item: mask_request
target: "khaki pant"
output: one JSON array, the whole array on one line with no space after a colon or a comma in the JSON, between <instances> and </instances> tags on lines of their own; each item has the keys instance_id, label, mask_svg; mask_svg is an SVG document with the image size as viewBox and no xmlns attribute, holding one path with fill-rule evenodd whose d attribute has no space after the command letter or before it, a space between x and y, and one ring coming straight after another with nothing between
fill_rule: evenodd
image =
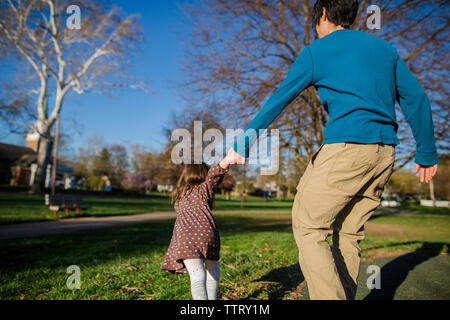
<instances>
[{"instance_id":1,"label":"khaki pant","mask_svg":"<svg viewBox=\"0 0 450 320\"><path fill-rule=\"evenodd\" d=\"M322 145L316 153L312 156L307 168L299 183L293 207L292 217L294 236L299 249L299 259L301 268L307 283L310 299L354 299L356 292L360 260L360 251L359 243L364 237L364 225L378 206L384 187L392 173L395 155L395 148L389 145L377 144L335 143ZM325 238L332 234L332 250Z\"/></svg>"}]
</instances>

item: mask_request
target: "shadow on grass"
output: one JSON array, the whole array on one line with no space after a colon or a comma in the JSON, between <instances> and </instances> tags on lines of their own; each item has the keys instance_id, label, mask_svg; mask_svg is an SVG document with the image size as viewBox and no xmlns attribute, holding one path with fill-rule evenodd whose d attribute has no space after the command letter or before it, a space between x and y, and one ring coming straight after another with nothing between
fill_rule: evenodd
<instances>
[{"instance_id":1,"label":"shadow on grass","mask_svg":"<svg viewBox=\"0 0 450 320\"><path fill-rule=\"evenodd\" d=\"M242 208L238 205L234 205L230 203L220 204L216 204L215 209L216 210L231 210L240 211L245 210L243 211L250 210L280 210L287 211L292 210L290 206L277 205L273 205L269 206L264 204L264 202L258 203L259 202L254 202L252 203L246 204L244 208Z\"/></svg>"},{"instance_id":2,"label":"shadow on grass","mask_svg":"<svg viewBox=\"0 0 450 320\"><path fill-rule=\"evenodd\" d=\"M96 211L110 210L113 205L114 211L127 214L126 212L136 213L136 209L142 212L157 211L162 211L173 210L173 206L168 201L157 199L145 199L147 200L139 199L111 199L110 202L103 200L92 199L87 198L83 202L91 207L90 210L92 215L98 214L102 215L103 214Z\"/></svg>"},{"instance_id":3,"label":"shadow on grass","mask_svg":"<svg viewBox=\"0 0 450 320\"><path fill-rule=\"evenodd\" d=\"M387 243L388 244L384 243L379 245L372 245L369 247L363 247L363 250L367 251L372 250L381 249L385 249L393 247L397 247L404 246L412 245L420 243L423 243L423 241L419 241L414 240L410 241L403 241Z\"/></svg>"},{"instance_id":4,"label":"shadow on grass","mask_svg":"<svg viewBox=\"0 0 450 320\"><path fill-rule=\"evenodd\" d=\"M450 253L449 249L449 244L445 243L434 243L426 242L414 252L408 253L396 258L384 265L381 269L381 289L373 289L363 300L393 300L396 292L399 287L405 280L409 272L417 266L434 257L439 255L444 247L447 246L447 254Z\"/></svg>"},{"instance_id":5,"label":"shadow on grass","mask_svg":"<svg viewBox=\"0 0 450 320\"><path fill-rule=\"evenodd\" d=\"M379 209L370 217L369 221L374 220L381 217L392 216L421 216L425 215L430 216L450 216L450 210L447 208L442 208L422 207L418 206L418 207L406 207L402 207L392 208L383 208Z\"/></svg>"},{"instance_id":6,"label":"shadow on grass","mask_svg":"<svg viewBox=\"0 0 450 320\"><path fill-rule=\"evenodd\" d=\"M264 287L255 291L250 295L244 298L243 300L253 299L258 298L259 295L268 292L268 300L279 300L294 290L304 281L304 277L302 273L298 263L285 267L278 268L271 271L262 277L253 282L269 282L267 286L262 286Z\"/></svg>"},{"instance_id":7,"label":"shadow on grass","mask_svg":"<svg viewBox=\"0 0 450 320\"><path fill-rule=\"evenodd\" d=\"M11 208L18 207L35 206L39 206L46 207L44 197L37 196L33 195L20 195L14 194L13 196L9 195L0 195L1 202L1 206Z\"/></svg>"},{"instance_id":8,"label":"shadow on grass","mask_svg":"<svg viewBox=\"0 0 450 320\"><path fill-rule=\"evenodd\" d=\"M222 235L228 235L245 232L285 232L292 233L292 228L290 220L285 222L275 219L266 219L262 220L243 217L228 219L230 218L220 217L222 218L216 219L219 227L219 229Z\"/></svg>"}]
</instances>

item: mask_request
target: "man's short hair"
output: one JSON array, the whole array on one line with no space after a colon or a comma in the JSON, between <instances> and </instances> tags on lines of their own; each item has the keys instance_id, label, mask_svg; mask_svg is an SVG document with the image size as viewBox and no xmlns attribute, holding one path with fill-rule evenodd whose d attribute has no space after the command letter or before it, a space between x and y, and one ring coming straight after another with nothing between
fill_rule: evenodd
<instances>
[{"instance_id":1,"label":"man's short hair","mask_svg":"<svg viewBox=\"0 0 450 320\"><path fill-rule=\"evenodd\" d=\"M341 26L347 29L350 28L355 21L358 12L359 4L359 0L317 0L312 11L312 25L314 29L318 25L323 14L323 8L327 9L326 10L326 15L328 20L337 26Z\"/></svg>"}]
</instances>

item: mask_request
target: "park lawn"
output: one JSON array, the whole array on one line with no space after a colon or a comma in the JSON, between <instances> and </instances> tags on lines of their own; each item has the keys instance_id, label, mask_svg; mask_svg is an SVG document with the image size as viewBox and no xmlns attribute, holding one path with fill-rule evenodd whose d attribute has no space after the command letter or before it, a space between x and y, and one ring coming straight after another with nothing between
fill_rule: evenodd
<instances>
[{"instance_id":1,"label":"park lawn","mask_svg":"<svg viewBox=\"0 0 450 320\"><path fill-rule=\"evenodd\" d=\"M234 195L229 197L225 194L218 193L214 196L216 200L231 200L240 201L242 196L238 195ZM263 196L247 195L244 200L251 201L259 201L263 200ZM282 201L292 201L294 200L294 196L289 197L286 196L282 198ZM277 197L273 196L268 199L271 201L278 201Z\"/></svg>"},{"instance_id":2,"label":"park lawn","mask_svg":"<svg viewBox=\"0 0 450 320\"><path fill-rule=\"evenodd\" d=\"M419 212L422 214L437 215L450 215L450 209L447 207L428 207L422 206L415 201L404 201L399 208L399 209L403 210Z\"/></svg>"},{"instance_id":3,"label":"park lawn","mask_svg":"<svg viewBox=\"0 0 450 320\"><path fill-rule=\"evenodd\" d=\"M148 196L132 196L126 197L125 193L123 197L116 195L107 196L102 193L96 197L93 192L83 195L83 202L91 208L76 216L97 216L120 215L146 213L162 211L173 211L173 206L168 196L161 193L153 193ZM29 195L24 192L8 192L0 194L0 224L6 224L28 222L53 220L66 218L65 212L59 212L58 217L54 217L52 212L44 203L44 196ZM239 199L225 200L225 195L217 195L214 206L215 210L244 210L259 211L263 210L290 211L293 203L292 199L279 201L273 198L266 202L260 197L253 196L247 197L244 203L244 209L241 208L241 202ZM434 208L424 207L417 205L412 202L404 203L399 209L414 213L426 214L432 216L441 215L450 216L450 210L447 208ZM380 208L377 212L392 211L392 209ZM73 217L76 215L75 211L71 211L68 217Z\"/></svg>"},{"instance_id":4,"label":"park lawn","mask_svg":"<svg viewBox=\"0 0 450 320\"><path fill-rule=\"evenodd\" d=\"M173 220L128 226L75 232L70 233L0 241L0 299L190 299L188 275L178 276L159 270L172 235ZM215 213L221 236L221 277L219 299L304 299L304 283L299 272L297 248L292 233L289 212L267 210L259 213L248 211L219 211ZM371 252L376 251L378 258L383 250L387 253L415 251L424 247L438 248L442 254L448 254L448 245L450 241L450 231L446 226L450 217L430 221L429 225L422 228L422 221L410 216L398 216L396 221L377 218L370 222L378 227L396 223L400 226L421 227L421 232L429 233L420 240L415 233L405 233L399 238L368 234L365 240L361 243L363 260L371 257ZM69 290L66 285L67 277L66 268L71 265L78 265L81 271L81 290ZM445 235L436 235L429 231L446 229Z\"/></svg>"},{"instance_id":5,"label":"park lawn","mask_svg":"<svg viewBox=\"0 0 450 320\"><path fill-rule=\"evenodd\" d=\"M450 216L435 216L426 214L424 215L409 215L411 216L395 215L381 216L372 218L370 222L378 224L383 224L400 226L404 233L411 238L422 241L447 242L450 237Z\"/></svg>"},{"instance_id":6,"label":"park lawn","mask_svg":"<svg viewBox=\"0 0 450 320\"><path fill-rule=\"evenodd\" d=\"M83 211L77 216L96 216L121 215L145 213L163 211L173 211L173 206L168 197L160 196L156 197L127 198L113 197L97 197L87 196L83 197L83 202L90 207L87 211ZM5 224L38 221L53 220L65 218L65 212L59 212L58 217L54 217L52 211L45 205L43 196L30 195L17 193L18 194L0 194L0 224ZM255 210L266 209L272 209L277 210L284 209L289 210L292 206L292 201L273 201L265 202L253 199L245 202L245 209ZM217 200L214 207L218 210L241 210L241 202L236 200ZM69 215L71 217L75 216L75 211L71 211Z\"/></svg>"},{"instance_id":7,"label":"park lawn","mask_svg":"<svg viewBox=\"0 0 450 320\"><path fill-rule=\"evenodd\" d=\"M91 207L87 211L83 211L77 216L96 216L121 215L173 210L173 207L167 198L119 198L97 197L83 197L83 203ZM58 212L58 218L53 216L53 212L49 210L49 207L45 205L43 196L20 194L0 194L0 224L19 223L24 222L54 220L65 217L65 212ZM71 211L69 216L75 216L75 211Z\"/></svg>"}]
</instances>

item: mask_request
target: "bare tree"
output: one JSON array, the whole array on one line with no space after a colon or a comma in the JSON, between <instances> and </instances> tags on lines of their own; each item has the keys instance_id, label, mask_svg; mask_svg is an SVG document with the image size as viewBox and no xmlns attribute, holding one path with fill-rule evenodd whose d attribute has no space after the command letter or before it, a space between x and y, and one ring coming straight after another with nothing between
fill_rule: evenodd
<instances>
[{"instance_id":1,"label":"bare tree","mask_svg":"<svg viewBox=\"0 0 450 320\"><path fill-rule=\"evenodd\" d=\"M136 173L137 172L142 172L145 176L145 177L153 182L157 180L163 166L163 162L161 154L157 152L147 150L143 146L137 145L130 146L131 152L131 157L132 171Z\"/></svg>"},{"instance_id":2,"label":"bare tree","mask_svg":"<svg viewBox=\"0 0 450 320\"><path fill-rule=\"evenodd\" d=\"M126 147L120 144L116 143L110 146L109 149L111 156L112 167L110 171L111 177L111 183L114 188L120 186L125 176L127 170L129 166L128 160L128 156L127 152Z\"/></svg>"},{"instance_id":3,"label":"bare tree","mask_svg":"<svg viewBox=\"0 0 450 320\"><path fill-rule=\"evenodd\" d=\"M200 7L186 7L186 13L194 25L192 37L188 46L184 68L189 77L183 86L186 90L183 97L191 103L220 114L231 123L245 127L287 75L289 69L302 49L317 37L311 26L310 15L314 1L304 0L205 0ZM448 37L448 2L443 0L385 0L371 1L363 0L353 29L372 33L392 43L398 50L428 94L432 103L437 142L440 149L448 148L448 75L448 51L444 48ZM306 168L308 158L323 140L323 130L328 119L315 89L310 87L294 100L277 119L273 126L280 129L280 140L282 148L295 158L301 168ZM396 165L400 168L414 158L415 148L411 134L400 112L398 116L400 124L399 137L402 143ZM377 4L382 12L382 30L367 30L367 6Z\"/></svg>"},{"instance_id":4,"label":"bare tree","mask_svg":"<svg viewBox=\"0 0 450 320\"><path fill-rule=\"evenodd\" d=\"M194 160L196 150L199 154L202 150L202 161L207 162L211 162L212 159L204 159L203 154L204 148L211 144L216 145L222 144L222 149L225 148L225 144L226 133L220 122L221 122L215 113L208 110L201 109L199 110L193 107L186 107L181 113L184 116L180 117L180 112L173 113L170 121L166 126L164 130L166 134L167 140L166 148L171 149L172 151L173 146L181 142L182 141L172 141L172 135L175 129L184 129L188 130L191 138L191 148L190 152L191 160ZM206 141L205 133L209 129L214 129L219 130L224 139L221 141L215 141L216 137L214 137L213 141ZM196 125L199 130L201 127L201 137L196 137L195 131ZM216 154L215 157L221 157L225 155L225 151L223 154Z\"/></svg>"},{"instance_id":5,"label":"bare tree","mask_svg":"<svg viewBox=\"0 0 450 320\"><path fill-rule=\"evenodd\" d=\"M37 119L36 109L31 105L29 97L23 97L19 92L19 97L13 95L9 100L8 98L9 103L0 102L0 118L5 125L5 129L10 133L15 133L24 135L28 130L32 129L32 125ZM6 90L4 91L10 92L12 91Z\"/></svg>"},{"instance_id":6,"label":"bare tree","mask_svg":"<svg viewBox=\"0 0 450 320\"><path fill-rule=\"evenodd\" d=\"M19 67L24 60L31 71L31 75L20 68L23 73L24 83L29 83L29 78L33 80L28 87L22 88L24 97L31 97L37 94L36 107L36 120L31 129L40 135L38 155L38 168L35 180L34 190L42 190L46 168L51 150L51 129L61 111L64 100L69 92L73 91L79 94L95 89L103 90L127 86L132 79L125 76L124 70L128 63L127 56L136 49L136 44L141 41L142 32L136 16L126 16L116 7L108 8L95 1L84 0L76 1L77 6L81 9L81 23L79 29L68 29L67 19L71 17L69 7L73 7L71 1L59 0L1 0L0 5L0 45L3 51L16 58ZM130 86L144 88L143 84L133 82ZM16 106L22 105L16 102Z\"/></svg>"}]
</instances>

